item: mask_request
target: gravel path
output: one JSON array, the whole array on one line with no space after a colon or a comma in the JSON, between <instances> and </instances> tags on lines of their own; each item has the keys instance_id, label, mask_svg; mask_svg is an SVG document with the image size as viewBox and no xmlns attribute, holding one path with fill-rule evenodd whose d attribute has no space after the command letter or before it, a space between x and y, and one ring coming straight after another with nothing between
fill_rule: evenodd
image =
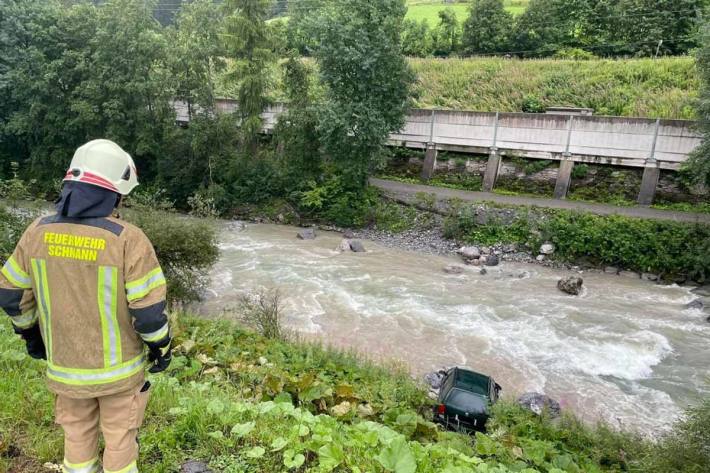
<instances>
[{"instance_id":1,"label":"gravel path","mask_svg":"<svg viewBox=\"0 0 710 473\"><path fill-rule=\"evenodd\" d=\"M372 178L369 182L374 186L393 194L394 198L411 197L420 192L434 194L438 200L458 199L475 202L494 202L499 204L523 206L533 206L558 209L579 210L585 211L600 215L621 215L625 216L661 220L710 224L710 214L698 213L691 213L654 209L640 206L626 207L566 200L500 195L492 193L467 191L422 185L402 183L394 181Z\"/></svg>"}]
</instances>

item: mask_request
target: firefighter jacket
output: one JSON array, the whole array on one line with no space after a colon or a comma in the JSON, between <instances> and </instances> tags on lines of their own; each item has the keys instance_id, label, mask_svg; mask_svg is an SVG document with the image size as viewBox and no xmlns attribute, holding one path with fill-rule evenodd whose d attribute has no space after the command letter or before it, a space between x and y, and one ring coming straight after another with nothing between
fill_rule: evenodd
<instances>
[{"instance_id":1,"label":"firefighter jacket","mask_svg":"<svg viewBox=\"0 0 710 473\"><path fill-rule=\"evenodd\" d=\"M23 235L13 254L3 266L0 278L0 306L10 317L17 333L31 329L38 323L46 347L48 384L51 392L75 398L88 398L109 395L132 389L143 382L145 365L144 344L166 347L170 339L168 320L165 314L166 281L150 241L137 227L113 217L74 218L59 214L40 218L33 222Z\"/></svg>"}]
</instances>

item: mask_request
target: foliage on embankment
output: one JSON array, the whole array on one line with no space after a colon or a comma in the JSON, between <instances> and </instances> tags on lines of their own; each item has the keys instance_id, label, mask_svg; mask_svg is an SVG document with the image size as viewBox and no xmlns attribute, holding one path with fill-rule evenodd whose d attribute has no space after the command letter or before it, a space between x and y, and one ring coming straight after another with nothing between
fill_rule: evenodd
<instances>
[{"instance_id":1,"label":"foliage on embankment","mask_svg":"<svg viewBox=\"0 0 710 473\"><path fill-rule=\"evenodd\" d=\"M672 280L689 278L701 282L707 281L710 277L710 226L706 225L632 218L617 215L603 216L580 212L548 209L521 209L516 218L507 224L492 219L482 223L476 217L475 209L470 206L458 206L445 221L444 230L446 236L480 244L505 243L518 243L528 247L534 252L545 242L552 242L556 247L555 257L561 260L595 266L609 265L631 270L658 274L663 278Z\"/></svg>"},{"instance_id":2,"label":"foliage on embankment","mask_svg":"<svg viewBox=\"0 0 710 473\"><path fill-rule=\"evenodd\" d=\"M422 108L443 108L461 110L515 112L539 112L550 106L565 106L591 108L598 115L611 115L662 118L695 119L693 107L700 84L693 57L672 58L576 61L570 60L522 60L494 58L448 59L410 59L410 63L418 76L415 105Z\"/></svg>"},{"instance_id":3,"label":"foliage on embankment","mask_svg":"<svg viewBox=\"0 0 710 473\"><path fill-rule=\"evenodd\" d=\"M174 361L167 374L151 377L153 393L144 428L140 431L142 472L172 472L187 459L201 459L220 472L315 471L360 471L404 473L525 472L561 472L648 471L648 465L654 465L654 471L702 471L710 462L703 447L709 439L701 426L710 411L708 404L690 412L689 419L657 446L629 433L620 433L604 426L590 427L567 415L556 421L537 416L505 402L495 408L488 435L478 434L474 437L439 431L419 413L427 412L429 404L424 391L402 370L381 368L350 355L309 344L268 340L227 322L181 318L175 321L176 346ZM52 400L42 381L43 363L30 360L6 322L0 325L0 367L5 375L0 383L0 468L40 473L43 463L61 459L61 431L52 421ZM671 450L674 444L687 439L694 449Z\"/></svg>"}]
</instances>

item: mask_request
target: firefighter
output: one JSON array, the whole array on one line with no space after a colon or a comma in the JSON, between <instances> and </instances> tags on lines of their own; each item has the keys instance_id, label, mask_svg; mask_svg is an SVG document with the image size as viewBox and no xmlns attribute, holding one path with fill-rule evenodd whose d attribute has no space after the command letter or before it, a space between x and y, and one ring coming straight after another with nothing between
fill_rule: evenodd
<instances>
[{"instance_id":1,"label":"firefighter","mask_svg":"<svg viewBox=\"0 0 710 473\"><path fill-rule=\"evenodd\" d=\"M98 454L99 427L104 437L103 469L107 473L137 473L138 444L137 433L142 423L151 385L143 379L146 366L152 374L165 370L171 361L170 350L171 337L166 314L166 281L151 243L140 229L112 216L120 201L138 185L136 169L132 157L109 140L94 140L79 148L73 158L56 205L56 214L39 218L25 231L12 255L2 268L0 279L0 307L10 316L15 332L21 336L31 357L46 360L48 388L56 394L55 417L64 430L64 459L61 471L68 473L93 473L101 470Z\"/></svg>"}]
</instances>

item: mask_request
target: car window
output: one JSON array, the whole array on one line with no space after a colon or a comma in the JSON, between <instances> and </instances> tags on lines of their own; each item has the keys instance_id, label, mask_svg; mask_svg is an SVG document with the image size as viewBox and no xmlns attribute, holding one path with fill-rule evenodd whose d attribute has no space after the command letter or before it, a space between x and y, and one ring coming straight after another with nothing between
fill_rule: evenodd
<instances>
[{"instance_id":1,"label":"car window","mask_svg":"<svg viewBox=\"0 0 710 473\"><path fill-rule=\"evenodd\" d=\"M449 395L446 402L447 405L457 410L474 413L479 412L486 412L488 404L488 399L479 395L458 389L454 387Z\"/></svg>"}]
</instances>

